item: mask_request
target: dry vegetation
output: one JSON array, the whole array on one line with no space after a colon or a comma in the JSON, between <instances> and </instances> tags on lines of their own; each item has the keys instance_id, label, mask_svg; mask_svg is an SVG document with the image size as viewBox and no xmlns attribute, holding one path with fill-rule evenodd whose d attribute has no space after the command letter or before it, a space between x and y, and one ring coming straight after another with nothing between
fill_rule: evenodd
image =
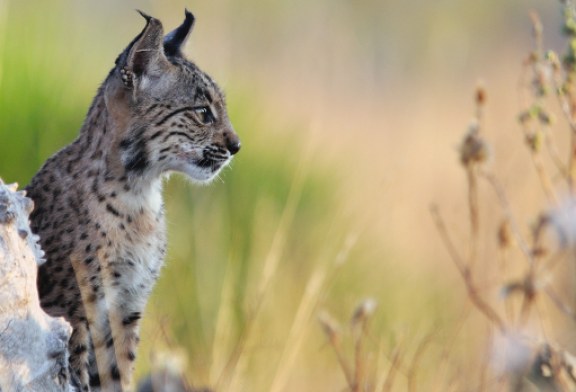
<instances>
[{"instance_id":1,"label":"dry vegetation","mask_svg":"<svg viewBox=\"0 0 576 392\"><path fill-rule=\"evenodd\" d=\"M490 158L491 148L483 133L483 113L488 101L483 87L478 88L475 95L476 113L459 149L460 161L467 177L469 238L466 246L455 245L438 206L433 206L431 211L438 233L463 281L471 306L485 317L490 327L482 337L492 352L480 366L475 390L523 390L570 391L576 389L576 358L569 352L575 347L566 332L576 320L573 302L574 294L576 234L575 230L576 121L576 9L571 1L564 1L564 31L568 41L566 53L561 57L553 51L545 51L543 45L543 27L536 13L532 13L534 48L525 61L525 77L521 84L522 93L527 95L526 106L517 116L538 180L546 201L529 227L523 227L524 217L520 218L514 214L515 201L509 198L497 175L485 164ZM480 186L490 188L495 194L500 215L499 224L484 221L484 210L494 208L479 197ZM494 301L478 283L478 277L494 267L499 271L497 282L492 282L500 291L500 297ZM498 228L492 235L498 246L494 253L479 252L481 225ZM560 118L555 122L556 111Z\"/></svg>"},{"instance_id":2,"label":"dry vegetation","mask_svg":"<svg viewBox=\"0 0 576 392\"><path fill-rule=\"evenodd\" d=\"M545 199L533 217L517 216L517 200L510 198L493 166L493 149L484 132L488 91L480 85L474 95L476 110L470 125L458 149L460 165L465 172L468 216L461 224L468 226L467 241L454 241L452 230L461 230L465 226L448 227L442 214L443 203L433 204L430 210L435 227L451 261L461 277L471 310L483 316L487 327L469 326L480 343L478 351L469 347L468 358L461 357L453 347L447 347L436 360L471 360L477 367L464 374L453 374L431 387L418 387L416 374L421 366L420 357L442 332L434 330L414 344L411 352L407 351L405 342L400 342L386 352L378 351L367 325L377 305L371 300L363 301L353 313L349 326L343 327L327 313L320 314L320 323L345 378L348 391L430 390L525 391L576 391L576 361L573 329L576 322L576 308L574 304L576 272L576 8L572 1L563 1L564 23L562 30L567 39L566 50L563 56L544 48L543 27L537 13L531 13L534 47L525 60L519 88L523 107L517 119L536 179L532 192L542 192ZM496 246L481 250L485 241L481 233L492 230L492 239ZM405 380L401 385L395 384L397 373ZM481 189L490 191L493 195L489 198Z\"/></svg>"}]
</instances>

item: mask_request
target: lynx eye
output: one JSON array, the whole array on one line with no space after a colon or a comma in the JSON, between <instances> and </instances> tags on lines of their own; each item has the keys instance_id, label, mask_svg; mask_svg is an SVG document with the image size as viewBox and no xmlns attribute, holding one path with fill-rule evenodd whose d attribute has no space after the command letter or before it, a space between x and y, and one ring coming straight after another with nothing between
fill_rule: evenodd
<instances>
[{"instance_id":1,"label":"lynx eye","mask_svg":"<svg viewBox=\"0 0 576 392\"><path fill-rule=\"evenodd\" d=\"M199 120L202 124L207 125L212 124L215 120L215 118L210 108L205 106L201 107L199 107L194 109L195 113Z\"/></svg>"}]
</instances>

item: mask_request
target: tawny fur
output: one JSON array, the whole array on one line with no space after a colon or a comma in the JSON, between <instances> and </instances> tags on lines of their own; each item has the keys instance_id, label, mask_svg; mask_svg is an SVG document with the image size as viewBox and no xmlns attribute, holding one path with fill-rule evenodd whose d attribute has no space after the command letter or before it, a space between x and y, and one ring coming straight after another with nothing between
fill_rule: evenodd
<instances>
[{"instance_id":1,"label":"tawny fur","mask_svg":"<svg viewBox=\"0 0 576 392\"><path fill-rule=\"evenodd\" d=\"M166 246L162 192L162 176L172 171L181 171L197 182L210 182L240 148L240 143L229 121L222 92L211 78L180 53L195 20L187 11L184 23L165 37L160 21L143 14L147 21L146 27L116 60L116 64L97 93L77 139L50 158L26 188L36 207L31 217L33 231L39 235L48 260L39 269L38 284L42 307L52 316L64 316L74 328L69 346L72 372L75 382L84 390L126 391L130 388L138 338L138 324L150 293L162 267Z\"/></svg>"}]
</instances>

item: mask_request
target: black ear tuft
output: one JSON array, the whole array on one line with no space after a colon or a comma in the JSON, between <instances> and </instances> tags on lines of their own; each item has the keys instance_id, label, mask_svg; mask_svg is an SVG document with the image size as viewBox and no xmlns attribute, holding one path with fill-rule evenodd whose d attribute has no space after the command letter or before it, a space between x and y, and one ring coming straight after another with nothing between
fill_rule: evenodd
<instances>
[{"instance_id":1,"label":"black ear tuft","mask_svg":"<svg viewBox=\"0 0 576 392\"><path fill-rule=\"evenodd\" d=\"M183 23L178 27L165 36L163 46L164 44L164 51L166 56L175 56L181 54L181 48L186 41L194 25L195 19L192 13L185 8L185 19Z\"/></svg>"},{"instance_id":2,"label":"black ear tuft","mask_svg":"<svg viewBox=\"0 0 576 392\"><path fill-rule=\"evenodd\" d=\"M147 14L140 10L136 10L147 22L151 22L149 21L153 18L151 16Z\"/></svg>"}]
</instances>

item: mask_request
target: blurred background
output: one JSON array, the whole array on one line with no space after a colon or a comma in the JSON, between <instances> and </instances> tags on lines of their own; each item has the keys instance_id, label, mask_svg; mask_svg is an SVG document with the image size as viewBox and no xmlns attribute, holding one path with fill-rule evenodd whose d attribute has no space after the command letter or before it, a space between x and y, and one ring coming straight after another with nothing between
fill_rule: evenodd
<instances>
[{"instance_id":1,"label":"blurred background","mask_svg":"<svg viewBox=\"0 0 576 392\"><path fill-rule=\"evenodd\" d=\"M480 80L487 92L484 132L495 144L491 164L512 195L522 196L516 210L528 217L541 207L542 194L528 191L535 180L515 117L523 105L519 93L522 65L532 47L530 10L538 12L545 27L545 45L561 51L565 45L560 34L561 6L553 0L466 1L314 0L273 1L251 0L179 1L0 0L0 177L24 186L49 156L75 138L93 96L118 55L145 24L135 8L159 18L167 31L181 23L185 6L196 15L196 25L185 53L224 87L233 123L243 142L242 150L217 182L207 187L196 186L175 174L166 184L165 198L168 211L169 247L167 263L145 315L137 366L139 377L166 360L183 370L190 384L212 386L224 391L344 391L347 382L317 317L327 311L341 324L343 351L352 359L351 315L368 297L377 303L366 340L366 369L377 381L385 378L398 350L404 353L393 390L466 390L478 364L489 355L477 331L489 329L484 318L469 309L465 288L434 228L428 206L438 203L458 244L465 244L467 234L465 176L458 163L457 148L474 111L473 91ZM489 248L496 240L487 233L483 240ZM490 274L482 283L490 287Z\"/></svg>"}]
</instances>

